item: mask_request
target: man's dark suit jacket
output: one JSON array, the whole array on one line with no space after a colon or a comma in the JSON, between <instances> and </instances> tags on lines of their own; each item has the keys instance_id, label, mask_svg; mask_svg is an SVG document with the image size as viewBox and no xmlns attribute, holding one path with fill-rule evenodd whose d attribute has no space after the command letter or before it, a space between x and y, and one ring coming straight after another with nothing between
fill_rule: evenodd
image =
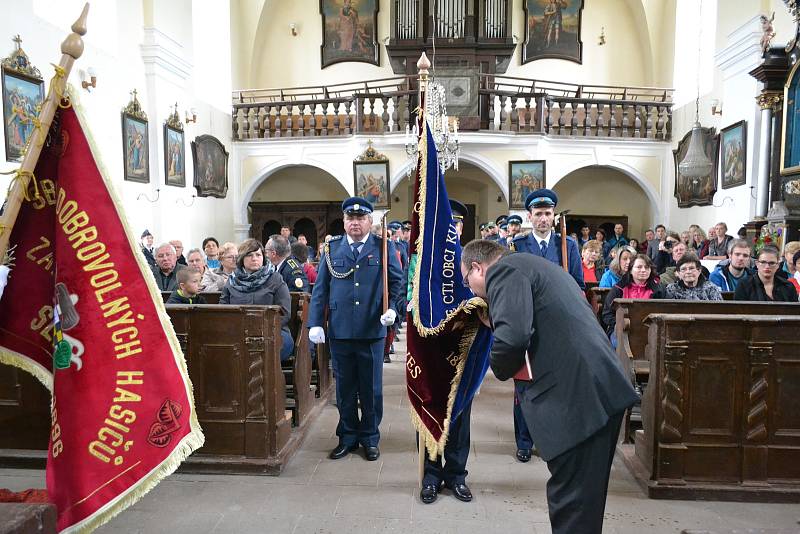
<instances>
[{"instance_id":1,"label":"man's dark suit jacket","mask_svg":"<svg viewBox=\"0 0 800 534\"><path fill-rule=\"evenodd\" d=\"M525 363L524 357L527 350L532 366L533 380L520 396L520 405L533 439L545 462L572 448L605 426L611 416L618 414L636 402L637 395L582 292L576 286L572 277L550 261L530 254L511 254L501 259L487 271L486 285L490 316L494 327L494 342L490 358L491 367L498 379L505 380L514 376Z\"/></svg>"}]
</instances>

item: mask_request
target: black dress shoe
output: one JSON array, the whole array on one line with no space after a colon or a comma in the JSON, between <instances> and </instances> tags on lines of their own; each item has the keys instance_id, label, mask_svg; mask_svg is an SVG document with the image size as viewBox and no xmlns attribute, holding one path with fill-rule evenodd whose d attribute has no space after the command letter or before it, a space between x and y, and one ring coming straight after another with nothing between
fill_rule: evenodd
<instances>
[{"instance_id":1,"label":"black dress shoe","mask_svg":"<svg viewBox=\"0 0 800 534\"><path fill-rule=\"evenodd\" d=\"M342 458L346 456L351 452L357 449L359 446L350 446L341 443L329 453L329 458L334 460Z\"/></svg>"},{"instance_id":2,"label":"black dress shoe","mask_svg":"<svg viewBox=\"0 0 800 534\"><path fill-rule=\"evenodd\" d=\"M425 484L420 492L420 497L421 501L425 504L430 504L436 501L439 492L443 486L441 482L437 484Z\"/></svg>"},{"instance_id":3,"label":"black dress shoe","mask_svg":"<svg viewBox=\"0 0 800 534\"><path fill-rule=\"evenodd\" d=\"M470 502L473 497L471 492L468 486L464 483L460 483L452 485L448 485L448 488L452 490L455 497L459 500L466 502Z\"/></svg>"},{"instance_id":4,"label":"black dress shoe","mask_svg":"<svg viewBox=\"0 0 800 534\"><path fill-rule=\"evenodd\" d=\"M531 449L517 449L516 456L517 460L523 463L527 463L531 459L532 453Z\"/></svg>"},{"instance_id":5,"label":"black dress shoe","mask_svg":"<svg viewBox=\"0 0 800 534\"><path fill-rule=\"evenodd\" d=\"M389 354L385 354L384 357L383 362L386 363L391 363L391 359Z\"/></svg>"},{"instance_id":6,"label":"black dress shoe","mask_svg":"<svg viewBox=\"0 0 800 534\"><path fill-rule=\"evenodd\" d=\"M379 448L376 446L368 446L370 447L365 446L365 456L368 461L375 461L379 458L380 454Z\"/></svg>"}]
</instances>

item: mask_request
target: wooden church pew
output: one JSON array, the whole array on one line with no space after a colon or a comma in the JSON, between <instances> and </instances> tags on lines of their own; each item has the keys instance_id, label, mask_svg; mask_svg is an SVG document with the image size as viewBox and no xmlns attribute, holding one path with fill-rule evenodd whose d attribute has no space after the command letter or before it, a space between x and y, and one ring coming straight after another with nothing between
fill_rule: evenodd
<instances>
[{"instance_id":1,"label":"wooden church pew","mask_svg":"<svg viewBox=\"0 0 800 534\"><path fill-rule=\"evenodd\" d=\"M647 356L650 366L650 382L642 402L643 429L636 432L635 445L620 445L618 449L635 478L651 498L764 502L800 502L800 323L800 315L704 314L653 313L645 320L648 333Z\"/></svg>"}]
</instances>

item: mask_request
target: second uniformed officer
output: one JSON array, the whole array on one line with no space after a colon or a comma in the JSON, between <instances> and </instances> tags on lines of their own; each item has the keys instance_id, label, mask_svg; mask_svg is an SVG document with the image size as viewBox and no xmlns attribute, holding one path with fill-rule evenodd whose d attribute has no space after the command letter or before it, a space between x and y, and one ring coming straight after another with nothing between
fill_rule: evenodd
<instances>
[{"instance_id":1,"label":"second uniformed officer","mask_svg":"<svg viewBox=\"0 0 800 534\"><path fill-rule=\"evenodd\" d=\"M290 291L303 292L310 293L310 284L301 264L298 260L291 255L291 246L285 236L277 235L272 235L265 246L265 251L269 260L286 283Z\"/></svg>"},{"instance_id":2,"label":"second uniformed officer","mask_svg":"<svg viewBox=\"0 0 800 534\"><path fill-rule=\"evenodd\" d=\"M528 217L533 226L533 231L526 235L517 234L510 243L509 248L521 252L525 252L542 257L558 265L562 265L562 254L561 235L553 231L554 210L559 198L552 190L544 188L536 190L529 194L525 201ZM519 461L527 463L530 459L534 445L526 422L523 416L519 400L520 391L524 389L525 381L515 381L514 408L513 408L515 436L517 447L516 456ZM584 288L583 271L580 254L575 240L567 236L567 252L569 273L575 280L582 290Z\"/></svg>"},{"instance_id":3,"label":"second uniformed officer","mask_svg":"<svg viewBox=\"0 0 800 534\"><path fill-rule=\"evenodd\" d=\"M328 454L331 459L340 459L363 445L367 460L373 461L379 458L379 426L383 413L382 384L384 338L388 329L404 311L402 299L403 282L401 269L392 242L387 243L387 258L382 258L382 238L371 234L373 206L361 197L350 197L343 202L344 224L346 235L333 237L326 246L320 261L318 277L313 290L309 318L309 339L316 344L325 343L325 334L323 329L325 308L329 310L327 329L335 379L339 420L336 431L340 443ZM383 313L382 304L383 285L382 261L388 261L388 281L389 309Z\"/></svg>"}]
</instances>

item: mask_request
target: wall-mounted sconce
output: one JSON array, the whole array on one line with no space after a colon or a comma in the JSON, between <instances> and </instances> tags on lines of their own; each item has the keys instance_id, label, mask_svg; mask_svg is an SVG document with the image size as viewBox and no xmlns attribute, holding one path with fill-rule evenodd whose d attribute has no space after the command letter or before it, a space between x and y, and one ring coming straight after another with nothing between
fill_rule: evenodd
<instances>
[{"instance_id":1,"label":"wall-mounted sconce","mask_svg":"<svg viewBox=\"0 0 800 534\"><path fill-rule=\"evenodd\" d=\"M191 108L189 111L185 112L185 119L184 121L186 124L191 123L196 123L197 121L197 113L195 108Z\"/></svg>"},{"instance_id":2,"label":"wall-mounted sconce","mask_svg":"<svg viewBox=\"0 0 800 534\"><path fill-rule=\"evenodd\" d=\"M503 195L501 194L500 193L497 197L497 201L498 203L502 203L503 201Z\"/></svg>"},{"instance_id":3,"label":"wall-mounted sconce","mask_svg":"<svg viewBox=\"0 0 800 534\"><path fill-rule=\"evenodd\" d=\"M606 44L606 38L604 32L604 27L601 27L601 32L598 38L598 46L602 46Z\"/></svg>"},{"instance_id":4,"label":"wall-mounted sconce","mask_svg":"<svg viewBox=\"0 0 800 534\"><path fill-rule=\"evenodd\" d=\"M289 24L290 31L292 36L295 37L298 35L296 23L293 22Z\"/></svg>"},{"instance_id":5,"label":"wall-mounted sconce","mask_svg":"<svg viewBox=\"0 0 800 534\"><path fill-rule=\"evenodd\" d=\"M722 104L720 100L716 99L714 99L711 103L711 109L712 115L722 115Z\"/></svg>"},{"instance_id":6,"label":"wall-mounted sconce","mask_svg":"<svg viewBox=\"0 0 800 534\"><path fill-rule=\"evenodd\" d=\"M519 43L519 38L517 35L513 34L512 35L512 43L516 45L517 44Z\"/></svg>"},{"instance_id":7,"label":"wall-mounted sconce","mask_svg":"<svg viewBox=\"0 0 800 534\"><path fill-rule=\"evenodd\" d=\"M382 41L385 46L388 45L388 44L390 40L390 36L387 36L383 38Z\"/></svg>"},{"instance_id":8,"label":"wall-mounted sconce","mask_svg":"<svg viewBox=\"0 0 800 534\"><path fill-rule=\"evenodd\" d=\"M393 200L395 203L400 202L400 197L396 195L395 195L393 199Z\"/></svg>"},{"instance_id":9,"label":"wall-mounted sconce","mask_svg":"<svg viewBox=\"0 0 800 534\"><path fill-rule=\"evenodd\" d=\"M87 91L91 92L91 88L96 88L97 78L95 69L92 67L88 67L86 71L80 71L81 79L81 84L82 88L87 90Z\"/></svg>"},{"instance_id":10,"label":"wall-mounted sconce","mask_svg":"<svg viewBox=\"0 0 800 534\"><path fill-rule=\"evenodd\" d=\"M160 194L160 188L157 188L155 191L156 194L154 199L151 200L146 193L140 193L137 197L136 199L137 201L143 197L150 203L154 203L158 201Z\"/></svg>"}]
</instances>

